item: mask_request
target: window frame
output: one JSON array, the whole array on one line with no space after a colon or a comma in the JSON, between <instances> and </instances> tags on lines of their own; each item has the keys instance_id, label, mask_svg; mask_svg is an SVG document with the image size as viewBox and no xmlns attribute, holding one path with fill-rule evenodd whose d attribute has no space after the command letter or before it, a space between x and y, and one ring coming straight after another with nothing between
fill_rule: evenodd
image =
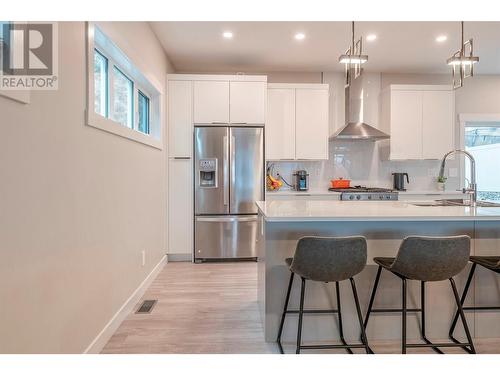
<instances>
[{"instance_id":1,"label":"window frame","mask_svg":"<svg viewBox=\"0 0 500 375\"><path fill-rule=\"evenodd\" d=\"M470 126L471 123L479 123L473 126L480 127L492 127L487 123L500 123L500 113L462 113L458 115L459 131L459 137L458 144L460 149L465 150L465 133L466 127ZM460 167L459 170L459 184L463 184L466 180L466 176L468 179L469 177L465 175L465 159L462 157L460 157L459 162ZM484 125L479 125L482 123Z\"/></svg>"},{"instance_id":2,"label":"window frame","mask_svg":"<svg viewBox=\"0 0 500 375\"><path fill-rule=\"evenodd\" d=\"M144 75L122 50L117 47L112 40L108 37L92 22L87 22L87 62L88 66L87 77L87 95L86 124L93 127L145 144L158 149L163 149L163 92L155 79ZM114 101L113 94L113 70L114 66L132 82L132 124L131 128L112 119ZM96 51L107 59L107 86L108 90L107 99L107 116L105 117L95 112L94 69L94 51ZM138 103L139 91L149 99L149 133L139 132L138 113Z\"/></svg>"},{"instance_id":3,"label":"window frame","mask_svg":"<svg viewBox=\"0 0 500 375\"><path fill-rule=\"evenodd\" d=\"M112 68L113 72L112 71L111 77L108 82L112 82L113 85L110 89L110 94L112 94L113 100L110 104L110 108L113 108L110 112L108 117L114 121L112 117L114 114L114 94L115 70L120 74L127 80L130 82L131 88L131 97L129 98L131 106L130 113L127 117L130 116L130 124L127 118L127 124L119 123L123 126L125 126L131 129L137 130L137 128L134 113L136 109L135 100L135 96L136 86L134 80L130 78L127 74L122 71L118 65L113 64ZM109 73L109 66L108 71Z\"/></svg>"},{"instance_id":4,"label":"window frame","mask_svg":"<svg viewBox=\"0 0 500 375\"><path fill-rule=\"evenodd\" d=\"M139 112L139 99L142 95L147 101L147 113L146 111L147 117L147 121L146 126L147 132L141 132L145 134L150 134L150 121L151 103L151 99L149 95L145 93L139 88L137 88L137 106L136 104L137 112L137 116L136 114L137 122L137 127L140 132L140 117L141 119Z\"/></svg>"},{"instance_id":5,"label":"window frame","mask_svg":"<svg viewBox=\"0 0 500 375\"><path fill-rule=\"evenodd\" d=\"M105 113L103 117L109 118L110 116L110 87L109 89L110 84L109 69L109 58L104 55L99 49L100 48L96 47L94 49L94 57L96 52L104 59L105 63L105 68L106 72L105 79L105 84L104 107L104 111ZM94 113L95 111L95 100L94 102ZM95 83L95 76L94 78L94 85ZM94 91L94 96L95 94L95 89Z\"/></svg>"}]
</instances>

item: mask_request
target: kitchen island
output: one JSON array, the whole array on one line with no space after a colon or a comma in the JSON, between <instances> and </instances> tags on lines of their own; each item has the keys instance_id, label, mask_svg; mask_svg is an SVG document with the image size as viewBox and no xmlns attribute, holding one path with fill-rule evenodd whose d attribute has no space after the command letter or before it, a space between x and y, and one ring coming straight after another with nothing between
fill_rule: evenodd
<instances>
[{"instance_id":1,"label":"kitchen island","mask_svg":"<svg viewBox=\"0 0 500 375\"><path fill-rule=\"evenodd\" d=\"M403 238L410 235L440 236L466 234L472 238L471 255L500 255L500 208L490 207L471 208L466 206L423 207L400 201L372 202L353 202L329 200L277 200L258 203L260 220L258 244L259 252L258 298L265 332L266 341L275 341L289 277L289 272L284 260L293 255L297 241L301 236L341 236L364 235L368 242L368 264L364 271L355 277L363 313L366 311L377 268L373 261L373 257L381 256L394 257ZM427 310L426 324L427 336L432 339L446 339L455 307L449 283L445 281L428 283L426 296ZM492 272L479 266L465 305L500 305L500 279ZM304 318L303 342L321 342L338 339L337 318L330 315L309 315ZM401 335L401 319L399 313L378 313L371 316L367 331L368 340L394 340L399 342ZM474 337L500 337L500 312L490 311L466 312L470 328ZM401 308L400 280L388 272L382 272L374 308ZM307 286L305 304L306 308L336 308L334 284L310 282ZM342 282L341 287L344 334L348 341L358 341L359 329L349 283ZM418 281L408 281L408 308L419 308L420 286ZM297 319L296 315L289 315L284 327L283 342L293 343L296 335ZM419 338L419 316L415 313L408 313L408 340ZM290 300L290 310L298 305L299 293L299 283L295 281ZM461 294L470 265L455 278ZM455 336L465 337L460 323Z\"/></svg>"}]
</instances>

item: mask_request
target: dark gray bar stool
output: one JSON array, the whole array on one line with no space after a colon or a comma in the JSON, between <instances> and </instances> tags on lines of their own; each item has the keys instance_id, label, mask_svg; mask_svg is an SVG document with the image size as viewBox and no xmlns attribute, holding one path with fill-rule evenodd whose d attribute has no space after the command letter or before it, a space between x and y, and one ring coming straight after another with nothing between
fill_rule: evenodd
<instances>
[{"instance_id":1,"label":"dark gray bar stool","mask_svg":"<svg viewBox=\"0 0 500 375\"><path fill-rule=\"evenodd\" d=\"M412 236L404 239L395 258L378 257L373 260L379 265L364 324L366 329L371 312L402 312L402 354L406 353L407 348L428 347L439 353L444 354L438 347L467 347L471 353L475 353L474 347L453 277L462 271L467 264L470 254L470 237L465 236L439 237L426 237ZM426 338L425 327L425 282L446 280L447 278L450 282L457 306L467 337L467 343L433 343ZM373 304L379 281L382 267L402 279L402 309L373 309ZM406 344L406 324L407 312L421 312L421 338L426 343L416 344ZM421 309L407 309L407 280L416 280L421 281Z\"/></svg>"},{"instance_id":2,"label":"dark gray bar stool","mask_svg":"<svg viewBox=\"0 0 500 375\"><path fill-rule=\"evenodd\" d=\"M287 258L286 262L291 272L278 334L277 341L280 351L283 355L281 339L286 314L295 313L299 314L296 353L300 353L301 349L344 349L352 354L351 348L364 348L368 354L369 348L365 333L358 297L353 276L361 272L366 265L367 253L367 247L366 238L358 237L329 238L323 237L303 237L298 241L295 253L293 258ZM341 345L302 345L301 340L303 314L338 314ZM343 332L341 312L339 282L348 279L350 281L361 331L361 338L362 344L347 344L343 336ZM336 282L337 309L330 310L304 309L305 290L306 280L322 282ZM299 310L288 310L289 299L295 273L302 278L300 304Z\"/></svg>"},{"instance_id":3,"label":"dark gray bar stool","mask_svg":"<svg viewBox=\"0 0 500 375\"><path fill-rule=\"evenodd\" d=\"M485 310L500 310L500 306L463 306L465 302L470 285L476 269L476 266L479 265L489 270L500 274L500 256L471 256L469 260L472 262L472 266L468 276L460 302L461 302L464 311ZM456 343L461 343L454 337L454 333L458 319L459 311L457 310L452 323L449 333L449 337L452 341ZM468 352L471 350L466 347L462 348Z\"/></svg>"}]
</instances>

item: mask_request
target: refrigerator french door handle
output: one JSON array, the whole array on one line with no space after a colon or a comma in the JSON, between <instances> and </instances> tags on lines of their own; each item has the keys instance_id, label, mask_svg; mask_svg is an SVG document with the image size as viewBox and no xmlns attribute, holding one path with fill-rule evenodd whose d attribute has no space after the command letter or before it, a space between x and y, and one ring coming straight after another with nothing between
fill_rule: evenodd
<instances>
[{"instance_id":1,"label":"refrigerator french door handle","mask_svg":"<svg viewBox=\"0 0 500 375\"><path fill-rule=\"evenodd\" d=\"M228 136L226 135L224 136L223 137L223 170L224 178L223 176L224 181L223 186L224 191L223 192L223 203L226 207L229 203L229 191L228 170L229 159L228 154L229 150L228 149Z\"/></svg>"},{"instance_id":2,"label":"refrigerator french door handle","mask_svg":"<svg viewBox=\"0 0 500 375\"><path fill-rule=\"evenodd\" d=\"M230 142L231 158L231 162L230 169L231 167L230 181L231 187L235 188L234 187L236 183L235 178L236 180L236 172L235 168L236 164L235 162L236 146L236 139L234 135L233 136L231 131ZM235 202L230 203L233 205L234 203ZM234 194L234 189L233 192Z\"/></svg>"},{"instance_id":3,"label":"refrigerator french door handle","mask_svg":"<svg viewBox=\"0 0 500 375\"><path fill-rule=\"evenodd\" d=\"M229 217L225 216L209 217L199 217L201 216L196 217L196 221L203 222L253 222L258 220L258 216L257 215L254 215L250 216L237 216Z\"/></svg>"}]
</instances>

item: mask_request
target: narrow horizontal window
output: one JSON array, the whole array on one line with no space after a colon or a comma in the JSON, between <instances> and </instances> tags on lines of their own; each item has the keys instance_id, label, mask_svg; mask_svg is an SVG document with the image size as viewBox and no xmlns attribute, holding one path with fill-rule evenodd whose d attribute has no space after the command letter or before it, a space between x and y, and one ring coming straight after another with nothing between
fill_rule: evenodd
<instances>
[{"instance_id":1,"label":"narrow horizontal window","mask_svg":"<svg viewBox=\"0 0 500 375\"><path fill-rule=\"evenodd\" d=\"M130 128L133 128L133 82L115 66L113 68L113 120L114 120Z\"/></svg>"},{"instance_id":2,"label":"narrow horizontal window","mask_svg":"<svg viewBox=\"0 0 500 375\"><path fill-rule=\"evenodd\" d=\"M144 94L139 90L138 93L138 130L143 133L150 134L150 99Z\"/></svg>"},{"instance_id":3,"label":"narrow horizontal window","mask_svg":"<svg viewBox=\"0 0 500 375\"><path fill-rule=\"evenodd\" d=\"M87 125L160 149L163 147L161 122L162 114L162 92L160 83L156 81L154 75L152 81L144 75L141 71L120 48L97 27L90 21L88 27L87 61L88 65L87 75Z\"/></svg>"}]
</instances>

